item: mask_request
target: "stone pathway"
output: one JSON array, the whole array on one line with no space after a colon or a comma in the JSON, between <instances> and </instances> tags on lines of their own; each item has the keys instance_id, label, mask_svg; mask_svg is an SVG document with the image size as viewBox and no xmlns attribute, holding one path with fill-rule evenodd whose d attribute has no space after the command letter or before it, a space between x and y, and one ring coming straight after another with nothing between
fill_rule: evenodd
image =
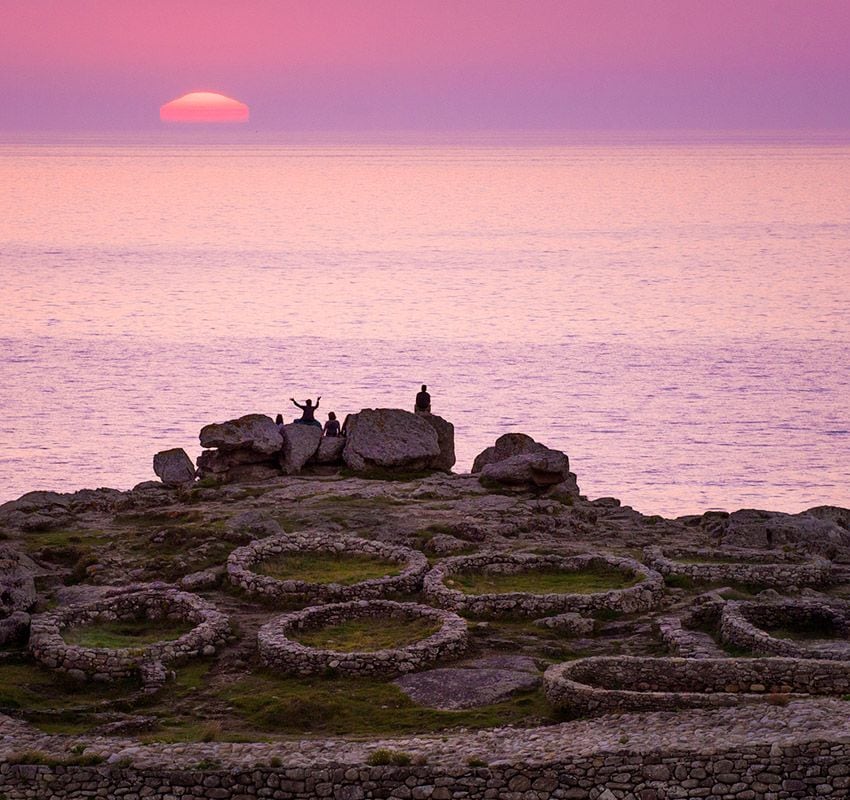
<instances>
[{"instance_id":1,"label":"stone pathway","mask_svg":"<svg viewBox=\"0 0 850 800\"><path fill-rule=\"evenodd\" d=\"M491 764L543 764L573 757L615 753L681 752L704 754L728 751L730 747L764 744L780 747L815 741L850 743L850 702L832 698L791 702L785 706L756 705L722 709L607 716L530 729L504 728L483 731L365 741L347 739L291 740L267 743L239 743L141 744L132 740L101 737L53 736L41 733L19 721L0 715L0 758L28 749L56 755L66 754L76 745L86 745L86 753L103 755L112 763L126 758L137 767L191 768L205 759L218 759L224 766L249 767L277 758L286 767L363 764L374 749L388 748L426 759L428 764L463 765L473 757Z\"/></svg>"}]
</instances>

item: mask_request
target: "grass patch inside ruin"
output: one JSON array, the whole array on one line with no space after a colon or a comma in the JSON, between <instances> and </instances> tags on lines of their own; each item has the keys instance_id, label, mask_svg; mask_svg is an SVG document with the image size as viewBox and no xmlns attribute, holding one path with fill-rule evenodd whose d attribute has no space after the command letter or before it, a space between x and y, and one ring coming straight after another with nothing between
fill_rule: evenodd
<instances>
[{"instance_id":1,"label":"grass patch inside ruin","mask_svg":"<svg viewBox=\"0 0 850 800\"><path fill-rule=\"evenodd\" d=\"M366 652L403 647L431 636L439 630L439 624L428 618L398 619L388 618L367 618L350 620L339 624L301 632L295 638L301 643L311 647L347 653L354 652Z\"/></svg>"},{"instance_id":2,"label":"grass patch inside ruin","mask_svg":"<svg viewBox=\"0 0 850 800\"><path fill-rule=\"evenodd\" d=\"M401 564L365 554L314 552L307 551L300 553L287 553L262 561L253 568L260 574L280 580L298 580L310 583L351 585L370 579L398 575L403 568Z\"/></svg>"},{"instance_id":3,"label":"grass patch inside ruin","mask_svg":"<svg viewBox=\"0 0 850 800\"><path fill-rule=\"evenodd\" d=\"M145 646L157 642L176 639L189 631L194 627L193 623L180 620L118 620L68 628L62 634L63 638L68 644L93 648L129 648Z\"/></svg>"},{"instance_id":4,"label":"grass patch inside ruin","mask_svg":"<svg viewBox=\"0 0 850 800\"><path fill-rule=\"evenodd\" d=\"M531 570L510 574L484 571L454 574L446 579L446 585L470 595L497 594L516 592L524 592L536 594L587 594L627 588L640 582L640 577L614 568L595 568L588 570L573 571L548 569L544 570Z\"/></svg>"}]
</instances>

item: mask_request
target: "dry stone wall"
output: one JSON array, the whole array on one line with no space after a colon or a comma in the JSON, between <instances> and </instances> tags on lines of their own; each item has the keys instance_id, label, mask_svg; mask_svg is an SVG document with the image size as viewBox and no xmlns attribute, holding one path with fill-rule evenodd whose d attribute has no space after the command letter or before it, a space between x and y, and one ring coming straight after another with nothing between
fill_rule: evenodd
<instances>
[{"instance_id":1,"label":"dry stone wall","mask_svg":"<svg viewBox=\"0 0 850 800\"><path fill-rule=\"evenodd\" d=\"M620 752L558 758L542 764L502 763L479 767L430 765L378 766L257 767L238 769L142 769L104 765L97 767L16 765L0 764L0 793L8 800L79 800L94 797L144 798L148 800L249 800L260 797L275 800L371 800L375 798L406 798L416 800L498 800L666 800L670 798L728 798L732 800L788 800L792 798L847 797L850 783L850 745L846 742L813 741L783 746L759 745L720 749L706 754L673 749L647 753Z\"/></svg>"},{"instance_id":2,"label":"dry stone wall","mask_svg":"<svg viewBox=\"0 0 850 800\"><path fill-rule=\"evenodd\" d=\"M701 659L618 657L601 656L554 665L544 673L544 688L549 702L556 708L576 715L636 711L730 706L743 702L763 701L775 695L842 695L850 691L850 664L790 658L741 658Z\"/></svg>"},{"instance_id":3,"label":"dry stone wall","mask_svg":"<svg viewBox=\"0 0 850 800\"><path fill-rule=\"evenodd\" d=\"M670 575L683 576L700 583L733 582L782 589L790 587L815 586L829 584L832 579L832 565L830 561L817 557L810 561L801 561L799 556L778 551L767 551L736 549L713 550L701 549L662 548L655 546L644 549L644 562L665 577Z\"/></svg>"},{"instance_id":4,"label":"dry stone wall","mask_svg":"<svg viewBox=\"0 0 850 800\"><path fill-rule=\"evenodd\" d=\"M768 602L728 602L723 608L720 618L720 637L723 642L764 655L850 661L850 603L832 599L821 601L810 599L786 599ZM799 630L829 628L842 637L833 642L821 640L811 641L779 638L770 634L767 630L791 626Z\"/></svg>"},{"instance_id":5,"label":"dry stone wall","mask_svg":"<svg viewBox=\"0 0 850 800\"><path fill-rule=\"evenodd\" d=\"M288 674L309 675L334 672L350 676L395 676L419 670L438 662L456 658L466 650L468 639L467 622L454 613L418 604L389 601L352 601L313 607L281 616L264 625L258 633L258 645L261 661L265 666ZM358 619L431 620L440 627L433 635L406 646L369 652L344 652L307 646L295 640L296 634Z\"/></svg>"},{"instance_id":6,"label":"dry stone wall","mask_svg":"<svg viewBox=\"0 0 850 800\"><path fill-rule=\"evenodd\" d=\"M603 554L568 556L502 553L490 553L450 558L439 563L424 577L423 590L426 597L439 606L463 613L486 617L513 615L537 617L568 612L589 613L603 609L628 613L653 609L663 597L664 585L662 575L631 559ZM474 595L465 593L448 585L447 580L458 573L479 572L514 574L537 570L562 570L566 572L595 569L600 567L620 570L641 579L634 585L626 588L586 594L571 593L561 594L535 594L527 592L494 593Z\"/></svg>"},{"instance_id":7,"label":"dry stone wall","mask_svg":"<svg viewBox=\"0 0 850 800\"><path fill-rule=\"evenodd\" d=\"M110 682L133 677L140 674L145 685L156 689L166 678L165 665L181 662L194 657L211 655L225 643L230 632L227 617L197 595L169 588L131 587L125 592L110 595L91 603L64 607L32 617L29 649L35 659L47 668L65 673L74 679ZM62 632L72 627L122 620L155 620L170 619L190 622L195 626L179 638L131 648L98 648L67 644Z\"/></svg>"},{"instance_id":8,"label":"dry stone wall","mask_svg":"<svg viewBox=\"0 0 850 800\"><path fill-rule=\"evenodd\" d=\"M227 574L230 582L250 595L267 601L283 603L322 603L381 598L394 593L409 593L418 590L428 567L427 557L421 552L408 548L360 538L335 535L282 534L253 542L232 552L227 561ZM305 552L326 553L330 556L350 554L368 555L402 565L398 574L369 579L349 585L315 583L299 580L282 580L258 573L255 569L262 561L290 553L296 554Z\"/></svg>"}]
</instances>

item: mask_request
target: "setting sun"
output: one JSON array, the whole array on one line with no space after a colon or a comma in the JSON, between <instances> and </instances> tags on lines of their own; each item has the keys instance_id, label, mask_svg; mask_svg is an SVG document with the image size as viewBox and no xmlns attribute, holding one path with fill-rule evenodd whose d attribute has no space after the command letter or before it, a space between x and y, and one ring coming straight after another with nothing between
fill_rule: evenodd
<instances>
[{"instance_id":1,"label":"setting sun","mask_svg":"<svg viewBox=\"0 0 850 800\"><path fill-rule=\"evenodd\" d=\"M249 107L241 102L220 93L203 91L187 93L165 104L160 107L160 119L165 122L190 123L238 123L247 122L249 118Z\"/></svg>"}]
</instances>

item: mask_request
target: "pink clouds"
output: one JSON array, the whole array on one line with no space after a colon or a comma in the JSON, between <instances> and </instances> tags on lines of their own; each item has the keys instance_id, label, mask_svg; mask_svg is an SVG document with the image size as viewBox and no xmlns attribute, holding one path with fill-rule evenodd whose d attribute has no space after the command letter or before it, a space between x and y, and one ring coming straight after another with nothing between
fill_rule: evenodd
<instances>
[{"instance_id":1,"label":"pink clouds","mask_svg":"<svg viewBox=\"0 0 850 800\"><path fill-rule=\"evenodd\" d=\"M531 0L298 0L247 0L237 3L220 0L89 0L85 3L21 0L5 5L0 36L0 90L7 99L0 112L0 127L9 128L31 122L146 124L148 108L199 85L213 85L250 101L258 123L273 126L379 127L384 125L420 127L559 126L606 124L633 126L706 123L798 125L850 124L850 47L850 4L842 0ZM123 97L126 87L135 85L144 106L136 111Z\"/></svg>"}]
</instances>

